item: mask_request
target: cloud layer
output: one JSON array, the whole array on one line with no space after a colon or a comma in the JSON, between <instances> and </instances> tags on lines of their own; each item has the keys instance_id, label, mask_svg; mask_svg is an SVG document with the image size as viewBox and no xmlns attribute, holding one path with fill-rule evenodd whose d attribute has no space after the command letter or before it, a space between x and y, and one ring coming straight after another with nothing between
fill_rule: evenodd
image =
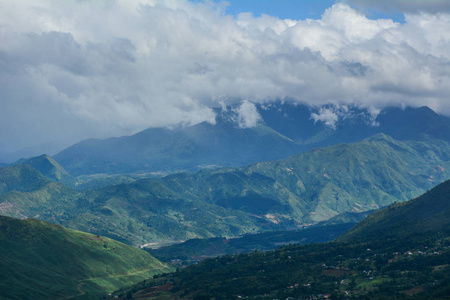
<instances>
[{"instance_id":1,"label":"cloud layer","mask_svg":"<svg viewBox=\"0 0 450 300\"><path fill-rule=\"evenodd\" d=\"M445 115L450 115L450 13L411 13L405 15L406 24L395 23L391 20L371 20L346 4L339 3L329 8L319 20L283 20L265 15L256 18L250 14L241 14L236 17L226 15L224 4L190 2L183 0L100 0L96 1L17 0L0 2L0 127L0 150L13 151L23 147L49 142L71 143L84 138L129 134L150 127L197 123L203 121L215 121L211 107L245 101L240 114L254 117L251 103L281 100L303 102L317 107L327 104L335 106L355 105L375 111L387 105L406 106L428 106ZM258 120L250 118L251 123L241 122L240 126L249 126Z\"/></svg>"}]
</instances>

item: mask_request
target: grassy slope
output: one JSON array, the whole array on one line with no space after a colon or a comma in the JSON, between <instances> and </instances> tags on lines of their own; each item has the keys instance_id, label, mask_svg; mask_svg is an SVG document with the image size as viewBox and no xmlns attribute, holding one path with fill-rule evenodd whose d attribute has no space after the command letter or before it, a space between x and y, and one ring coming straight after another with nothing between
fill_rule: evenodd
<instances>
[{"instance_id":1,"label":"grassy slope","mask_svg":"<svg viewBox=\"0 0 450 300\"><path fill-rule=\"evenodd\" d=\"M70 297L84 299L95 299L120 287L129 285L170 269L144 251L137 249L107 238L79 232L33 219L20 220L7 217L0 217L0 282L0 297L11 299L51 299Z\"/></svg>"}]
</instances>

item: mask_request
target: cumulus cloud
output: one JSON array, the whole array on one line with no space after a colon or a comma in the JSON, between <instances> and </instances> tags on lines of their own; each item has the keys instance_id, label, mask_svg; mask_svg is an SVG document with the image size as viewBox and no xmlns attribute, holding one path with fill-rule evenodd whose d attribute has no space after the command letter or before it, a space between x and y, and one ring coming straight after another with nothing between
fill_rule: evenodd
<instances>
[{"instance_id":1,"label":"cumulus cloud","mask_svg":"<svg viewBox=\"0 0 450 300\"><path fill-rule=\"evenodd\" d=\"M349 110L347 106L339 106L333 105L335 106L329 106L319 107L317 112L313 112L311 113L311 117L314 121L315 122L321 121L322 122L326 125L334 129L335 129L336 125L336 124L340 119L344 119L348 116L349 112Z\"/></svg>"},{"instance_id":2,"label":"cumulus cloud","mask_svg":"<svg viewBox=\"0 0 450 300\"><path fill-rule=\"evenodd\" d=\"M249 128L254 127L260 122L262 118L258 112L257 107L252 103L246 100L244 100L241 105L234 110L234 111L237 115L237 122L240 128Z\"/></svg>"},{"instance_id":3,"label":"cumulus cloud","mask_svg":"<svg viewBox=\"0 0 450 300\"><path fill-rule=\"evenodd\" d=\"M103 0L67 1L45 0L32 1L16 0L0 2L0 127L0 148L7 151L51 141L69 144L83 138L116 136L133 133L146 128L179 124L191 125L204 121L214 122L213 107L223 104L235 104L247 99L240 107L241 126L252 126L258 119L254 113L252 103L280 100L301 102L317 107L328 104L340 106L353 105L375 111L387 105L406 106L426 105L443 114L450 115L450 14L443 12L434 15L431 9L405 15L405 25L382 19L372 20L345 3L334 4L317 20L284 20L265 15L256 18L250 14L241 14L236 17L225 15L225 3L205 2L191 2L184 0ZM335 113L329 107L317 112L316 120L332 123Z\"/></svg>"}]
</instances>

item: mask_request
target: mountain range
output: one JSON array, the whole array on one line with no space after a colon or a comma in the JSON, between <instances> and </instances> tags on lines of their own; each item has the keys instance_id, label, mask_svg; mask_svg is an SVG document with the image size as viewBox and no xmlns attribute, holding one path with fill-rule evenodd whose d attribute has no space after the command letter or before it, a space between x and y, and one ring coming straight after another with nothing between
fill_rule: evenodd
<instances>
[{"instance_id":1,"label":"mountain range","mask_svg":"<svg viewBox=\"0 0 450 300\"><path fill-rule=\"evenodd\" d=\"M91 174L118 174L131 173L164 174L181 171L196 171L208 167L236 167L264 161L280 159L312 149L342 143L356 142L381 132L398 140L420 140L426 138L434 138L450 142L450 119L437 114L427 107L402 109L396 108L385 108L375 118L364 110L356 108L347 108L345 114L336 115L336 122L332 124L313 118L314 109L300 104L277 103L265 106L261 105L256 106L259 122L250 127L241 127L235 106L216 110L216 124L206 122L187 127L161 128L151 128L133 135L102 140L94 139L85 140L58 153L54 157L69 173L75 176Z\"/></svg>"},{"instance_id":2,"label":"mountain range","mask_svg":"<svg viewBox=\"0 0 450 300\"><path fill-rule=\"evenodd\" d=\"M2 169L4 174L23 174L22 178L16 175L13 185L27 188L11 190L4 187L5 194L0 195L0 207L2 214L17 217L34 217L61 224L70 228L107 236L129 244L140 245L161 240L181 240L222 236L235 237L243 234L277 230L296 229L323 221L348 211L359 212L380 208L396 201L401 202L420 194L448 178L450 146L446 141L429 138L421 141L398 141L382 133L356 143L335 145L309 151L282 160L265 162L238 168L205 169L196 173L177 173L161 178L151 178L84 191L79 191L46 178L30 165L22 164ZM1 180L11 182L10 178Z\"/></svg>"}]
</instances>

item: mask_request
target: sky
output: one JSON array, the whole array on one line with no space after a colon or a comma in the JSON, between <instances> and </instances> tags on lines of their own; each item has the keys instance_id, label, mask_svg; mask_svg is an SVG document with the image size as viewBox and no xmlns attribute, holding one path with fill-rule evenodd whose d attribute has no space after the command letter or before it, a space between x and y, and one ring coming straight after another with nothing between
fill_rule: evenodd
<instances>
[{"instance_id":1,"label":"sky","mask_svg":"<svg viewBox=\"0 0 450 300\"><path fill-rule=\"evenodd\" d=\"M0 0L0 162L2 154L36 146L49 154L86 138L102 138L132 134L150 127L181 125L189 126L205 121L214 123L215 116L211 108L231 104L242 105L241 111L248 112L249 120L241 120L247 127L255 123L254 104L281 101L304 103L324 113L313 117L326 123L337 119L341 110L350 105L365 109L375 116L385 106L414 107L426 105L442 115L450 116L450 3L446 0L305 0L192 1L184 0ZM319 108L328 104L327 109Z\"/></svg>"}]
</instances>

